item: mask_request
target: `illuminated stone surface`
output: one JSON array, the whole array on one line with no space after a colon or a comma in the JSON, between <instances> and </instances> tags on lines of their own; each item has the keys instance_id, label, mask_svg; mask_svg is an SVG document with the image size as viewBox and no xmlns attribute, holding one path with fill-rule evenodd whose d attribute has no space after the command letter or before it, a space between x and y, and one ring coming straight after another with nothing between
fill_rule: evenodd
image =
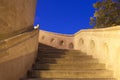
<instances>
[{"instance_id":1,"label":"illuminated stone surface","mask_svg":"<svg viewBox=\"0 0 120 80\"><path fill-rule=\"evenodd\" d=\"M17 34L25 31L33 27L34 18L35 10L36 0L0 0L0 38L4 38L8 36Z\"/></svg>"}]
</instances>

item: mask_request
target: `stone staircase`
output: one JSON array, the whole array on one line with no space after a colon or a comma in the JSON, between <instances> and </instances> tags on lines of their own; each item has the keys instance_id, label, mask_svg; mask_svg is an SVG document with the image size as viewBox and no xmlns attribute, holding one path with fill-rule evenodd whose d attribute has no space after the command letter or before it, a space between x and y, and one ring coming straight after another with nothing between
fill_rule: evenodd
<instances>
[{"instance_id":1,"label":"stone staircase","mask_svg":"<svg viewBox=\"0 0 120 80\"><path fill-rule=\"evenodd\" d=\"M115 80L117 79L113 78L113 74L112 71L108 70L105 68L105 64L99 63L97 59L95 59L90 55L84 54L86 53L81 53L80 51L72 50L64 50L56 49L52 47L41 44L39 46L39 51L38 56L36 60L35 64L33 64L33 66L32 70L28 72L27 78L23 80Z\"/></svg>"}]
</instances>

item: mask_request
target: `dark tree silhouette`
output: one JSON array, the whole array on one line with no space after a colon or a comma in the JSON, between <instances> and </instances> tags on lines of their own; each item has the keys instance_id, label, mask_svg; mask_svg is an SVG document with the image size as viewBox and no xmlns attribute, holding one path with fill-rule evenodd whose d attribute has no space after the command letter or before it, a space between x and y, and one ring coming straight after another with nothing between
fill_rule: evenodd
<instances>
[{"instance_id":1,"label":"dark tree silhouette","mask_svg":"<svg viewBox=\"0 0 120 80\"><path fill-rule=\"evenodd\" d=\"M109 27L117 25L120 25L120 0L100 0L98 1L93 5L96 10L93 17L90 18L90 23L93 27L94 25L94 28L102 28Z\"/></svg>"}]
</instances>

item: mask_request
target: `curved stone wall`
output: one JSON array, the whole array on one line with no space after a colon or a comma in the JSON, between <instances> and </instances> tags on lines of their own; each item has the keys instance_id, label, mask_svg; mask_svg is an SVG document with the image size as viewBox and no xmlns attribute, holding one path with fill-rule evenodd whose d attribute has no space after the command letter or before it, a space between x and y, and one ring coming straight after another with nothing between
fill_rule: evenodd
<instances>
[{"instance_id":1,"label":"curved stone wall","mask_svg":"<svg viewBox=\"0 0 120 80\"><path fill-rule=\"evenodd\" d=\"M35 10L36 0L0 0L0 40L3 39L13 36L14 36L21 33L32 29L33 28L34 18Z\"/></svg>"},{"instance_id":2,"label":"curved stone wall","mask_svg":"<svg viewBox=\"0 0 120 80\"><path fill-rule=\"evenodd\" d=\"M16 36L14 36L10 38L6 39L2 41L0 41L0 80L21 80L19 79L25 77L25 76L28 70L30 70L33 63L37 55L38 47L38 30L33 30L31 31L20 34Z\"/></svg>"},{"instance_id":3,"label":"curved stone wall","mask_svg":"<svg viewBox=\"0 0 120 80\"><path fill-rule=\"evenodd\" d=\"M82 30L75 34L74 37L74 48L77 50L81 50L81 51L86 53L90 55L93 55L94 57L99 59L99 61L106 64L106 68L114 71L114 74L116 78L117 76L118 80L120 79L120 53L119 55L120 51L120 26L116 26L114 27L108 28L98 29L94 29Z\"/></svg>"},{"instance_id":4,"label":"curved stone wall","mask_svg":"<svg viewBox=\"0 0 120 80\"><path fill-rule=\"evenodd\" d=\"M36 0L0 0L0 80L19 80L25 76L27 71L30 69L35 59L37 53L38 47L38 30L33 30L34 17L35 15Z\"/></svg>"},{"instance_id":5,"label":"curved stone wall","mask_svg":"<svg viewBox=\"0 0 120 80\"><path fill-rule=\"evenodd\" d=\"M55 47L61 49L74 49L73 36L74 35L66 35L54 33L41 30L40 29L39 36L39 42L44 44L49 45L53 47Z\"/></svg>"}]
</instances>

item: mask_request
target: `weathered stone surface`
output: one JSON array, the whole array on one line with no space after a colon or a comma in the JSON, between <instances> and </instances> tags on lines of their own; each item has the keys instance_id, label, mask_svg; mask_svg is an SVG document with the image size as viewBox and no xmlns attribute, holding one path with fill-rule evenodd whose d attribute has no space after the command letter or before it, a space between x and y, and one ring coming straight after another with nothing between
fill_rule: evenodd
<instances>
[{"instance_id":1,"label":"weathered stone surface","mask_svg":"<svg viewBox=\"0 0 120 80\"><path fill-rule=\"evenodd\" d=\"M115 80L113 76L113 74L111 70L107 70L105 64L99 63L98 60L89 55L85 54L77 50L68 50L58 49L54 47L49 47L51 46L45 45L40 43L39 46L38 55L35 63L33 64L32 68L33 69L29 71L27 79L23 79L26 80L33 80L33 78L38 78L35 80L42 80L46 78L47 80L51 79L56 80L54 79L58 80L59 79L63 80L63 79L67 80L71 79L70 80L74 79L74 80L78 79L79 80L90 80L88 79L95 80ZM91 60L95 60L97 61L96 63L91 61ZM55 56L53 55L58 55L61 57ZM48 56L42 56L44 55L50 55ZM75 63L78 61L79 61L79 63ZM48 61L52 61L52 63L50 62ZM46 51L45 49L46 46ZM42 62L45 61L47 62ZM44 49L43 47L44 45ZM84 54L84 56L82 55Z\"/></svg>"},{"instance_id":2,"label":"weathered stone surface","mask_svg":"<svg viewBox=\"0 0 120 80\"><path fill-rule=\"evenodd\" d=\"M106 64L106 68L110 70L113 70L114 74L114 77L118 79L116 80L120 80L120 53L119 55L120 51L120 27L119 25L117 26L113 26L108 28L94 29L81 30L81 31L76 33L74 36L74 47L75 45L74 49L79 50L83 52L89 54L87 55L92 55L95 57L93 58L98 58L99 60L99 62L104 63Z\"/></svg>"},{"instance_id":3,"label":"weathered stone surface","mask_svg":"<svg viewBox=\"0 0 120 80\"><path fill-rule=\"evenodd\" d=\"M39 42L50 46L55 47L59 49L71 49L69 50L74 49L74 43L73 45L74 41L74 35L70 35L55 33L42 30L40 30L39 33ZM72 47L71 45L72 43Z\"/></svg>"},{"instance_id":4,"label":"weathered stone surface","mask_svg":"<svg viewBox=\"0 0 120 80\"><path fill-rule=\"evenodd\" d=\"M35 14L35 10L36 0L0 0L0 37L1 39L11 35L17 34L27 30L33 27L34 18Z\"/></svg>"},{"instance_id":5,"label":"weathered stone surface","mask_svg":"<svg viewBox=\"0 0 120 80\"><path fill-rule=\"evenodd\" d=\"M27 32L23 34L15 36L5 40L1 43L0 44L0 80L20 80L20 78L22 78L26 75L27 71L31 69L33 63L36 57L38 49L38 30L32 30L34 31Z\"/></svg>"}]
</instances>

